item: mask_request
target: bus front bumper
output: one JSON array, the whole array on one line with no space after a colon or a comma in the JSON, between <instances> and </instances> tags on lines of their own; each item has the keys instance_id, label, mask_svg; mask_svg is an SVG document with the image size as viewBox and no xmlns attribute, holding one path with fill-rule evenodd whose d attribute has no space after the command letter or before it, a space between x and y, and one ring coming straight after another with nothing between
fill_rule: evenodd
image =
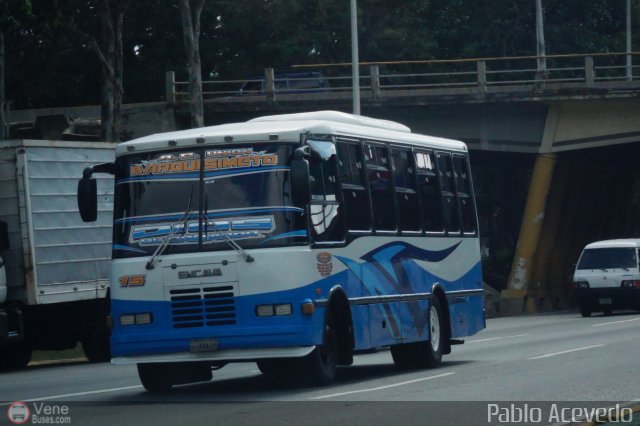
<instances>
[{"instance_id":1,"label":"bus front bumper","mask_svg":"<svg viewBox=\"0 0 640 426\"><path fill-rule=\"evenodd\" d=\"M204 353L192 353L186 352L178 353L115 357L111 359L112 364L119 365L143 363L187 362L220 362L224 363L229 362L241 362L272 358L295 358L305 356L312 352L315 346L305 346L303 347L273 348L237 349L230 349Z\"/></svg>"}]
</instances>

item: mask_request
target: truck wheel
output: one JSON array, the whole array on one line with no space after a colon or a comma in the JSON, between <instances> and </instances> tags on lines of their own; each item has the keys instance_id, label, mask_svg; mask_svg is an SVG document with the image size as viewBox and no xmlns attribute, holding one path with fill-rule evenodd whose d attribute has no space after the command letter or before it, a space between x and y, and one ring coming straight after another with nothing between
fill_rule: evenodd
<instances>
[{"instance_id":1,"label":"truck wheel","mask_svg":"<svg viewBox=\"0 0 640 426\"><path fill-rule=\"evenodd\" d=\"M163 364L138 364L137 366L139 378L144 388L151 393L156 393L167 392L173 387L168 377L163 370Z\"/></svg>"},{"instance_id":2,"label":"truck wheel","mask_svg":"<svg viewBox=\"0 0 640 426\"><path fill-rule=\"evenodd\" d=\"M592 312L589 306L585 305L580 305L580 312L583 318L584 317L590 317L592 313Z\"/></svg>"},{"instance_id":3,"label":"truck wheel","mask_svg":"<svg viewBox=\"0 0 640 426\"><path fill-rule=\"evenodd\" d=\"M0 369L17 370L25 368L30 362L32 355L32 348L28 343L24 342L13 344L6 346L0 350L1 357L0 358Z\"/></svg>"},{"instance_id":4,"label":"truck wheel","mask_svg":"<svg viewBox=\"0 0 640 426\"><path fill-rule=\"evenodd\" d=\"M110 345L110 334L108 330L105 331L96 331L85 337L81 340L83 350L86 356L91 363L109 362L111 358Z\"/></svg>"}]
</instances>

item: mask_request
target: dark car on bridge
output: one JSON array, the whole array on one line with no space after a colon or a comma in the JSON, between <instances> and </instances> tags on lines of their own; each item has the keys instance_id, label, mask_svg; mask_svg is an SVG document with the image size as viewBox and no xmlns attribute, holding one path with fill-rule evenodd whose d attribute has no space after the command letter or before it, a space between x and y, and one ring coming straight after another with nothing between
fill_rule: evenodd
<instances>
[{"instance_id":1,"label":"dark car on bridge","mask_svg":"<svg viewBox=\"0 0 640 426\"><path fill-rule=\"evenodd\" d=\"M275 93L282 94L311 93L326 92L330 90L329 82L320 72L315 71L311 72L277 73L274 77ZM248 79L239 90L239 96L263 95L267 93L267 86L265 76Z\"/></svg>"}]
</instances>

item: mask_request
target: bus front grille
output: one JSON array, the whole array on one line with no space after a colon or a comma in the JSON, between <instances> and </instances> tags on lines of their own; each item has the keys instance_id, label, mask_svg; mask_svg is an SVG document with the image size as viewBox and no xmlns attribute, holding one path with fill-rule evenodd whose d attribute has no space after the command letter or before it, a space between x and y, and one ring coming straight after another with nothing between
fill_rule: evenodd
<instances>
[{"instance_id":1,"label":"bus front grille","mask_svg":"<svg viewBox=\"0 0 640 426\"><path fill-rule=\"evenodd\" d=\"M199 288L176 288L169 290L171 305L173 328L188 328L214 326L231 325L236 324L236 312L234 300L234 287L231 285L220 285L216 286L207 286Z\"/></svg>"}]
</instances>

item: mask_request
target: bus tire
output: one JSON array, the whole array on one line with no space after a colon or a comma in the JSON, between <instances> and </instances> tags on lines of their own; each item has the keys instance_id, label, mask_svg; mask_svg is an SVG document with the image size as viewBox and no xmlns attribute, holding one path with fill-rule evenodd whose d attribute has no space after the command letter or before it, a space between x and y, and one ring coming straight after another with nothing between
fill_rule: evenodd
<instances>
[{"instance_id":1,"label":"bus tire","mask_svg":"<svg viewBox=\"0 0 640 426\"><path fill-rule=\"evenodd\" d=\"M429 328L429 338L427 341L424 361L427 368L434 368L440 365L444 349L446 333L445 328L445 322L441 305L438 297L432 297L429 309L429 320L428 324Z\"/></svg>"},{"instance_id":2,"label":"bus tire","mask_svg":"<svg viewBox=\"0 0 640 426\"><path fill-rule=\"evenodd\" d=\"M307 377L311 385L325 385L331 383L335 378L337 367L337 359L338 355L337 344L335 333L335 328L329 319L325 327L324 339L323 344L317 346L310 354L303 358L301 373Z\"/></svg>"},{"instance_id":3,"label":"bus tire","mask_svg":"<svg viewBox=\"0 0 640 426\"><path fill-rule=\"evenodd\" d=\"M138 373L140 381L143 386L148 392L155 393L160 393L169 391L172 388L172 384L163 368L162 364L140 363L137 366Z\"/></svg>"}]
</instances>

